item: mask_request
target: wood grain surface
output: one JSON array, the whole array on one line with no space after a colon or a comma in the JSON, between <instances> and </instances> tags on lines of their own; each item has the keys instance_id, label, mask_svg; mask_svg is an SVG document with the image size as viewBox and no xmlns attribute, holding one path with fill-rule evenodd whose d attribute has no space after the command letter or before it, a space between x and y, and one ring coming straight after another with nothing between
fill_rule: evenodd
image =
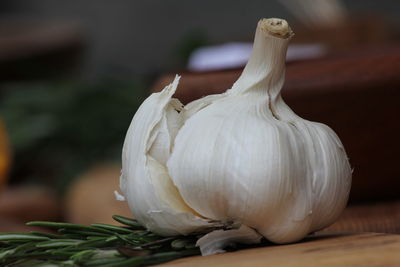
<instances>
[{"instance_id":1,"label":"wood grain surface","mask_svg":"<svg viewBox=\"0 0 400 267\"><path fill-rule=\"evenodd\" d=\"M351 205L346 208L335 223L327 228L322 230L322 232L327 232L331 233L336 232L338 233L343 232L370 232L383 233L400 234L400 200L396 201L371 203L360 205Z\"/></svg>"},{"instance_id":2,"label":"wood grain surface","mask_svg":"<svg viewBox=\"0 0 400 267\"><path fill-rule=\"evenodd\" d=\"M273 245L265 247L244 250L211 256L198 256L181 259L162 265L163 266L178 267L182 266L199 267L207 266L224 267L224 266L237 267L252 266L250 267L279 266L347 266L400 266L400 235L395 235L372 233L364 233L362 234L339 234L331 235L327 234L323 235L313 236L299 243L287 245Z\"/></svg>"}]
</instances>

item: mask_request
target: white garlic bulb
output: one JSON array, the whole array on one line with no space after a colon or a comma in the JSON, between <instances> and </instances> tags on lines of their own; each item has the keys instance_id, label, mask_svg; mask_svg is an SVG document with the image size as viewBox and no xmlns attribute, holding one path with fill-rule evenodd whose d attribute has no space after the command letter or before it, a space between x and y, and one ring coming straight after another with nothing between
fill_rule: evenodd
<instances>
[{"instance_id":1,"label":"white garlic bulb","mask_svg":"<svg viewBox=\"0 0 400 267\"><path fill-rule=\"evenodd\" d=\"M121 189L136 219L150 230L162 235L187 234L191 232L205 230L219 223L234 222L243 225L238 229L225 231L219 230L209 233L197 242L204 254L212 254L220 251L227 242L259 242L261 237L277 243L286 243L300 240L308 234L323 228L334 222L346 205L351 185L351 171L345 151L339 139L331 129L323 124L307 121L299 117L283 102L280 93L284 81L285 59L288 43L293 34L285 19L263 19L258 23L252 55L241 76L228 91L222 94L208 96L183 106L178 100L172 97L178 85L179 76L161 92L152 94L141 106L135 115L129 128L124 145L122 162Z\"/></svg>"}]
</instances>

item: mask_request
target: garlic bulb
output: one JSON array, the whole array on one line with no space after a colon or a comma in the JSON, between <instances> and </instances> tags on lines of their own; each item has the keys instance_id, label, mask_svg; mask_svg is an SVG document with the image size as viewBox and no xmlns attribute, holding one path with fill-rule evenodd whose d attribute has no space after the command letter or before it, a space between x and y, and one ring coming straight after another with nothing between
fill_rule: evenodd
<instances>
[{"instance_id":1,"label":"garlic bulb","mask_svg":"<svg viewBox=\"0 0 400 267\"><path fill-rule=\"evenodd\" d=\"M141 106L133 118L124 142L120 187L135 217L150 230L162 235L188 234L194 231L206 231L219 223L233 222L242 225L239 229L214 231L201 238L198 243L204 255L220 252L227 242L259 242L261 237L277 243L286 243L300 240L308 234L323 228L334 222L346 205L351 183L351 169L344 149L339 139L331 129L323 124L307 121L299 117L283 102L280 93L284 81L285 59L288 43L293 34L285 19L263 19L258 23L252 54L242 74L232 87L223 94L211 95L192 102L184 107L177 99L172 98L179 81L179 76L161 92L152 94Z\"/></svg>"}]
</instances>

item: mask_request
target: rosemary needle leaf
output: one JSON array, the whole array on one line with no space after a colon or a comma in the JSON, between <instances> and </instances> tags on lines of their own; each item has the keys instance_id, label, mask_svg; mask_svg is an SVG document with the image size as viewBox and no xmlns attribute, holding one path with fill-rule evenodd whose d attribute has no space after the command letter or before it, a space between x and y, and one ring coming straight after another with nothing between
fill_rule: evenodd
<instances>
[{"instance_id":1,"label":"rosemary needle leaf","mask_svg":"<svg viewBox=\"0 0 400 267\"><path fill-rule=\"evenodd\" d=\"M66 237L62 235L53 234L49 233L37 232L30 232L30 234L38 236L42 236L47 237L51 239L61 239Z\"/></svg>"},{"instance_id":2,"label":"rosemary needle leaf","mask_svg":"<svg viewBox=\"0 0 400 267\"><path fill-rule=\"evenodd\" d=\"M145 227L138 223L138 221L133 219L118 215L113 215L112 218L116 221L125 225L129 226L133 229L138 230L145 230Z\"/></svg>"},{"instance_id":3,"label":"rosemary needle leaf","mask_svg":"<svg viewBox=\"0 0 400 267\"><path fill-rule=\"evenodd\" d=\"M126 242L128 244L135 246L140 245L140 241L129 238L124 235L121 235L117 233L115 233L115 236L122 241Z\"/></svg>"},{"instance_id":4,"label":"rosemary needle leaf","mask_svg":"<svg viewBox=\"0 0 400 267\"><path fill-rule=\"evenodd\" d=\"M91 224L91 226L97 229L97 228L104 229L124 234L125 233L129 234L133 232L132 230L125 228L117 226L107 224L95 223L93 224Z\"/></svg>"},{"instance_id":5,"label":"rosemary needle leaf","mask_svg":"<svg viewBox=\"0 0 400 267\"><path fill-rule=\"evenodd\" d=\"M34 235L27 233L0 233L0 241L21 241L40 240L49 240L50 238L44 236L40 236Z\"/></svg>"},{"instance_id":6,"label":"rosemary needle leaf","mask_svg":"<svg viewBox=\"0 0 400 267\"><path fill-rule=\"evenodd\" d=\"M64 233L63 238L68 239L74 239L81 240L85 240L88 238L81 235L73 234L65 234Z\"/></svg>"},{"instance_id":7,"label":"rosemary needle leaf","mask_svg":"<svg viewBox=\"0 0 400 267\"><path fill-rule=\"evenodd\" d=\"M168 242L172 240L176 239L176 237L169 237L161 239L155 241L149 242L142 245L140 246L143 247L150 247L156 245L157 245Z\"/></svg>"},{"instance_id":8,"label":"rosemary needle leaf","mask_svg":"<svg viewBox=\"0 0 400 267\"><path fill-rule=\"evenodd\" d=\"M84 241L77 244L76 245L77 247L81 247L81 248L85 247L96 248L104 247L109 245L113 242L114 242L113 240L109 240L109 238L97 237L99 238L94 238L90 240Z\"/></svg>"},{"instance_id":9,"label":"rosemary needle leaf","mask_svg":"<svg viewBox=\"0 0 400 267\"><path fill-rule=\"evenodd\" d=\"M59 240L53 240L41 242L36 244L36 247L41 248L50 248L65 247L78 244L84 241L79 240L67 239L66 239L63 239Z\"/></svg>"},{"instance_id":10,"label":"rosemary needle leaf","mask_svg":"<svg viewBox=\"0 0 400 267\"><path fill-rule=\"evenodd\" d=\"M79 252L78 252L74 254L70 257L70 260L74 261L76 263L82 263L87 260L88 260L94 256L96 254L94 250L84 250Z\"/></svg>"},{"instance_id":11,"label":"rosemary needle leaf","mask_svg":"<svg viewBox=\"0 0 400 267\"><path fill-rule=\"evenodd\" d=\"M107 237L111 235L112 234L108 234L100 232L90 231L86 231L71 229L62 228L58 230L59 233L66 234L72 234L79 235L84 237L89 236L96 236Z\"/></svg>"},{"instance_id":12,"label":"rosemary needle leaf","mask_svg":"<svg viewBox=\"0 0 400 267\"><path fill-rule=\"evenodd\" d=\"M64 228L67 229L72 229L84 231L89 231L100 232L108 234L113 234L113 232L105 229L100 228L96 228L89 226L77 224L69 223L54 222L38 221L34 221L26 223L26 225L31 226L35 226L51 228L60 229Z\"/></svg>"},{"instance_id":13,"label":"rosemary needle leaf","mask_svg":"<svg viewBox=\"0 0 400 267\"><path fill-rule=\"evenodd\" d=\"M117 264L126 261L126 258L124 257L119 257L117 258L110 258L98 259L90 260L86 262L85 262L84 266L106 266L110 264Z\"/></svg>"}]
</instances>

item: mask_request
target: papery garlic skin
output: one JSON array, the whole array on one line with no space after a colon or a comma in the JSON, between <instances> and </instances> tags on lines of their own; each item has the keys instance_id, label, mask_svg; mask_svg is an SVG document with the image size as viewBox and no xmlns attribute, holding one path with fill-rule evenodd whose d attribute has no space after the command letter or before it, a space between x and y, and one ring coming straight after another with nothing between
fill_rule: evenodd
<instances>
[{"instance_id":1,"label":"papery garlic skin","mask_svg":"<svg viewBox=\"0 0 400 267\"><path fill-rule=\"evenodd\" d=\"M293 34L286 21L278 19L263 19L258 23L252 55L241 76L229 90L222 94L208 96L190 103L178 112L174 110L180 104L171 97L177 85L177 80L161 92L150 96L135 115L125 140L121 188L136 218L150 229L161 234L187 233L212 226L210 220L241 223L247 231L254 231L253 237L263 236L269 240L278 243L287 243L299 240L311 232L324 228L334 222L346 205L351 183L351 169L344 149L339 139L331 129L323 124L306 121L299 117L283 102L280 93L284 80L286 50L290 39ZM243 236L243 232L230 232L229 238ZM221 239L221 231L208 237L213 236ZM159 208L161 216L154 216ZM205 243L198 240L205 247L212 247Z\"/></svg>"},{"instance_id":2,"label":"papery garlic skin","mask_svg":"<svg viewBox=\"0 0 400 267\"><path fill-rule=\"evenodd\" d=\"M120 180L120 188L137 220L150 230L161 235L173 235L186 234L213 226L205 219L200 217L189 207L185 203L169 177L165 164L170 154L176 133L181 126L182 122L177 111L182 108L182 104L171 97L175 91L180 77L176 77L173 83L168 86L160 93L154 94L147 98L136 113L131 123L125 139L122 158L122 172Z\"/></svg>"}]
</instances>

